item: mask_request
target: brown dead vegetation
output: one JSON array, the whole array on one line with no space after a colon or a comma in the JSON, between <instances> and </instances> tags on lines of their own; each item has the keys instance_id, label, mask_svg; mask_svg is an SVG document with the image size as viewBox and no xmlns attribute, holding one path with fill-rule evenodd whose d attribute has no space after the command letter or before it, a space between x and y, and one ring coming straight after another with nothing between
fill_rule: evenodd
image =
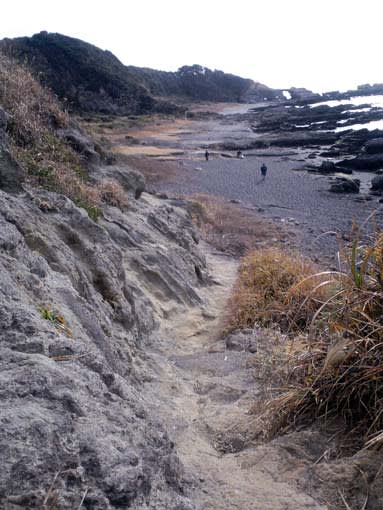
<instances>
[{"instance_id":1,"label":"brown dead vegetation","mask_svg":"<svg viewBox=\"0 0 383 510\"><path fill-rule=\"evenodd\" d=\"M383 446L383 260L383 235L379 232L366 243L360 244L360 234L357 230L352 246L344 254L339 270L316 272L314 267L297 255L290 256L275 250L257 251L250 254L243 261L238 281L230 302L228 329L274 324L288 333L283 343L279 342L271 351L273 360L259 360L254 363L273 363L268 398L254 407L259 432L268 438L316 420L327 423L337 420L344 425L343 439L354 438L354 447L379 448Z\"/></svg>"},{"instance_id":2,"label":"brown dead vegetation","mask_svg":"<svg viewBox=\"0 0 383 510\"><path fill-rule=\"evenodd\" d=\"M316 279L308 277L315 273L316 267L308 260L296 253L288 253L278 248L267 248L250 252L242 261L239 272L239 276L229 303L229 307L226 328L229 332L238 329L252 328L257 324L264 326L278 324L284 331L291 330L304 330L326 297L326 290L319 284L324 280L321 276Z\"/></svg>"},{"instance_id":3,"label":"brown dead vegetation","mask_svg":"<svg viewBox=\"0 0 383 510\"><path fill-rule=\"evenodd\" d=\"M265 246L278 245L287 238L287 233L270 221L263 218L254 211L241 207L222 198L206 194L198 194L190 197L191 202L196 206L192 209L192 216L195 223L200 230L205 240L221 251L237 256L241 256L256 247Z\"/></svg>"},{"instance_id":4,"label":"brown dead vegetation","mask_svg":"<svg viewBox=\"0 0 383 510\"><path fill-rule=\"evenodd\" d=\"M28 184L40 187L66 195L79 206L85 208L92 219L96 220L101 213L102 201L123 208L127 207L127 200L122 189L117 183L110 181L103 181L96 185L89 181L86 168L80 157L68 143L58 137L56 133L56 129L68 127L70 117L63 111L55 97L38 83L27 69L0 53L0 103L9 115L7 126L12 152L19 163L26 170Z\"/></svg>"},{"instance_id":5,"label":"brown dead vegetation","mask_svg":"<svg viewBox=\"0 0 383 510\"><path fill-rule=\"evenodd\" d=\"M127 196L122 187L119 183L111 179L104 179L99 183L98 188L100 191L102 201L109 205L117 207L122 210L126 210L129 206L129 202Z\"/></svg>"}]
</instances>

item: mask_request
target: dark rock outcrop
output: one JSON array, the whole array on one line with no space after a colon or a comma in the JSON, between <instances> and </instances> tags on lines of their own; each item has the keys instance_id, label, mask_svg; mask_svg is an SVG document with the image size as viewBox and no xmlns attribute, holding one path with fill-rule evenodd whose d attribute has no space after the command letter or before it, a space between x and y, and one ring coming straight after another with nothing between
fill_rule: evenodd
<instances>
[{"instance_id":1,"label":"dark rock outcrop","mask_svg":"<svg viewBox=\"0 0 383 510\"><path fill-rule=\"evenodd\" d=\"M359 193L360 187L360 179L353 179L345 177L337 177L335 181L331 185L329 191L336 193Z\"/></svg>"},{"instance_id":2,"label":"dark rock outcrop","mask_svg":"<svg viewBox=\"0 0 383 510\"><path fill-rule=\"evenodd\" d=\"M323 161L321 165L318 170L318 172L325 173L334 173L338 170L337 169L334 162L330 161Z\"/></svg>"},{"instance_id":3,"label":"dark rock outcrop","mask_svg":"<svg viewBox=\"0 0 383 510\"><path fill-rule=\"evenodd\" d=\"M305 88L299 88L293 87L289 89L287 89L290 94L292 99L302 103L311 103L322 99L321 95L317 93L315 93Z\"/></svg>"},{"instance_id":4,"label":"dark rock outcrop","mask_svg":"<svg viewBox=\"0 0 383 510\"><path fill-rule=\"evenodd\" d=\"M371 189L374 191L383 191L383 175L379 175L375 177L374 177L371 182Z\"/></svg>"},{"instance_id":5,"label":"dark rock outcrop","mask_svg":"<svg viewBox=\"0 0 383 510\"><path fill-rule=\"evenodd\" d=\"M364 149L366 153L371 154L382 154L383 152L383 138L375 138L370 140L365 144L365 145Z\"/></svg>"},{"instance_id":6,"label":"dark rock outcrop","mask_svg":"<svg viewBox=\"0 0 383 510\"><path fill-rule=\"evenodd\" d=\"M336 166L362 171L372 171L383 168L383 153L379 154L365 155L358 156L352 159L348 159L340 161Z\"/></svg>"}]
</instances>

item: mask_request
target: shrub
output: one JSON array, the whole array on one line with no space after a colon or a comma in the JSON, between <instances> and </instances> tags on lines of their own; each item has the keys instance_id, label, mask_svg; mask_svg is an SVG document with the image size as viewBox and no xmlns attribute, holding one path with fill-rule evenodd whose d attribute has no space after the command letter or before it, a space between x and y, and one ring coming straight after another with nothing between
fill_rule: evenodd
<instances>
[{"instance_id":1,"label":"shrub","mask_svg":"<svg viewBox=\"0 0 383 510\"><path fill-rule=\"evenodd\" d=\"M72 333L68 326L66 321L64 317L55 310L50 307L46 306L39 307L39 310L42 318L50 322L54 325L56 329L60 330L66 334L67 336L72 337Z\"/></svg>"},{"instance_id":2,"label":"shrub","mask_svg":"<svg viewBox=\"0 0 383 510\"><path fill-rule=\"evenodd\" d=\"M117 182L111 179L104 179L99 183L98 188L99 189L102 201L109 205L117 207L123 210L129 208L129 202L122 186Z\"/></svg>"}]
</instances>

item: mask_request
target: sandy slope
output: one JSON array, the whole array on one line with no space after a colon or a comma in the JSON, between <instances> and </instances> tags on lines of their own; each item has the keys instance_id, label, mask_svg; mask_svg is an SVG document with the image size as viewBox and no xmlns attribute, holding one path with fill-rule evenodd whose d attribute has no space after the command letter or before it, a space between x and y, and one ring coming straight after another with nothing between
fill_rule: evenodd
<instances>
[{"instance_id":1,"label":"sandy slope","mask_svg":"<svg viewBox=\"0 0 383 510\"><path fill-rule=\"evenodd\" d=\"M246 362L253 354L227 350L223 341L216 340L219 324L225 310L225 304L236 275L237 263L228 257L215 253L208 253L208 263L216 284L203 290L204 306L187 310L179 309L162 325L163 343L160 349L153 353L160 369L155 379L148 384L149 393L154 392L156 397L152 404L168 425L170 434L186 470L197 474L195 497L202 510L288 510L327 509L325 505L298 486L307 477L310 464L320 455L317 450L311 451L304 447L297 454L295 440L291 437L287 443L277 442L257 447L250 445L254 418L248 414L249 405L258 391L251 368L247 368Z\"/></svg>"}]
</instances>

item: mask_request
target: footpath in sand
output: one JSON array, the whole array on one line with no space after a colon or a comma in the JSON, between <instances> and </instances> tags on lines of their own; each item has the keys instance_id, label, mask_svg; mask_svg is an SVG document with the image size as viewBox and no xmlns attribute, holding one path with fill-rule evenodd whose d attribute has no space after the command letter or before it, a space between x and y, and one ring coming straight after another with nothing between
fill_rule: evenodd
<instances>
[{"instance_id":1,"label":"footpath in sand","mask_svg":"<svg viewBox=\"0 0 383 510\"><path fill-rule=\"evenodd\" d=\"M154 358L152 379L146 382L145 392L155 411L167 425L167 429L185 468L185 475L194 491L194 498L200 510L325 510L332 508L333 494L343 485L340 470L335 481L331 470L322 461L329 449L330 438L315 430L298 431L263 444L254 433L256 429L255 416L248 411L264 389L254 369L254 349L228 348L226 341L219 336L227 300L236 277L238 261L204 246L214 284L198 289L203 302L203 306L190 308L171 304L161 320L162 344L153 346L150 355ZM288 155L286 151L267 156L269 172L265 183L259 185L254 169L259 167L266 156L251 154L243 160L225 157L216 152L208 163L203 160L203 145L252 135L245 120L216 118L196 121L185 119L155 123L142 129L124 131L124 127L110 137L113 146L129 163L147 176L150 189L173 196L188 196L201 192L213 194L239 202L238 207L253 210L280 225L291 224L298 233L290 244L322 259L335 253L337 245L334 237L322 236L328 229L348 234L352 220L351 212L362 220L374 205L328 194L327 178L291 171L305 154ZM256 346L266 342L269 332L259 330L254 340ZM229 116L235 112L235 107L230 106ZM134 137L134 145L125 137ZM332 496L327 490L332 483Z\"/></svg>"},{"instance_id":2,"label":"footpath in sand","mask_svg":"<svg viewBox=\"0 0 383 510\"><path fill-rule=\"evenodd\" d=\"M201 290L204 306L188 309L177 309L162 325L163 344L152 353L156 362L156 376L147 386L148 393L154 395L152 403L158 414L164 420L187 473L192 474L195 487L195 498L201 510L290 510L327 509L326 505L319 502L315 495L310 495L310 469L322 452L322 446L303 434L294 434L268 444L256 446L252 440L253 418L248 411L258 391L250 361L254 353L227 349L224 341L219 339L218 332L225 310L225 305L237 273L237 261L219 253L211 253L210 248L207 255L210 271L215 283Z\"/></svg>"}]
</instances>

